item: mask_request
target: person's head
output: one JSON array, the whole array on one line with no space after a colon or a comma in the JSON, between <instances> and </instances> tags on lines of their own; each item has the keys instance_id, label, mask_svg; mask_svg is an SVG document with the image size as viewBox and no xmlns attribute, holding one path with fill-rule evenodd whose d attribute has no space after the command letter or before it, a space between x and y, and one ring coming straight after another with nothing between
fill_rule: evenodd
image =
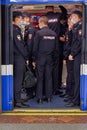
<instances>
[{"instance_id":1,"label":"person's head","mask_svg":"<svg viewBox=\"0 0 87 130\"><path fill-rule=\"evenodd\" d=\"M47 12L54 12L54 6L47 5L49 6L45 6L46 13Z\"/></svg>"},{"instance_id":2,"label":"person's head","mask_svg":"<svg viewBox=\"0 0 87 130\"><path fill-rule=\"evenodd\" d=\"M71 15L71 21L74 25L75 24L82 20L82 12L80 11L73 11Z\"/></svg>"},{"instance_id":3,"label":"person's head","mask_svg":"<svg viewBox=\"0 0 87 130\"><path fill-rule=\"evenodd\" d=\"M13 14L13 22L15 25L19 25L22 20L22 13L18 11L14 11Z\"/></svg>"},{"instance_id":4,"label":"person's head","mask_svg":"<svg viewBox=\"0 0 87 130\"><path fill-rule=\"evenodd\" d=\"M39 19L39 28L44 28L42 27L48 26L48 18L45 16L41 16Z\"/></svg>"},{"instance_id":5,"label":"person's head","mask_svg":"<svg viewBox=\"0 0 87 130\"><path fill-rule=\"evenodd\" d=\"M28 12L24 12L23 15L23 20L27 25L30 24L31 20L31 16L30 15Z\"/></svg>"}]
</instances>

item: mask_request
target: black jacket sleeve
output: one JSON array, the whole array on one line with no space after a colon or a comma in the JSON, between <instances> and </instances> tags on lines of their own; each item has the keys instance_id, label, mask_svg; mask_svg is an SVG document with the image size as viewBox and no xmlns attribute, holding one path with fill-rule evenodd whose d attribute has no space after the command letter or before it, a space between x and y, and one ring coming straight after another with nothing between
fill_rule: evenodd
<instances>
[{"instance_id":1,"label":"black jacket sleeve","mask_svg":"<svg viewBox=\"0 0 87 130\"><path fill-rule=\"evenodd\" d=\"M27 42L28 50L31 54L32 53L33 45L35 33L35 28L31 27L33 28L29 29L28 33Z\"/></svg>"},{"instance_id":2,"label":"black jacket sleeve","mask_svg":"<svg viewBox=\"0 0 87 130\"><path fill-rule=\"evenodd\" d=\"M38 32L36 32L36 34L34 38L33 51L33 58L32 56L34 62L35 60L36 62L36 57L38 52L40 39L40 36Z\"/></svg>"},{"instance_id":3,"label":"black jacket sleeve","mask_svg":"<svg viewBox=\"0 0 87 130\"><path fill-rule=\"evenodd\" d=\"M25 45L21 35L19 32L14 30L13 35L14 44L16 48L20 54L22 57L23 55L23 57L26 61L28 58L28 53Z\"/></svg>"},{"instance_id":4,"label":"black jacket sleeve","mask_svg":"<svg viewBox=\"0 0 87 130\"><path fill-rule=\"evenodd\" d=\"M58 37L56 35L55 40L55 47L53 55L53 59L54 61L58 58L59 54L59 48Z\"/></svg>"},{"instance_id":5,"label":"black jacket sleeve","mask_svg":"<svg viewBox=\"0 0 87 130\"><path fill-rule=\"evenodd\" d=\"M65 60L67 60L69 55L71 51L72 39L73 33L72 35L72 30L68 31L67 30L66 37L66 41L64 45L63 58Z\"/></svg>"},{"instance_id":6,"label":"black jacket sleeve","mask_svg":"<svg viewBox=\"0 0 87 130\"><path fill-rule=\"evenodd\" d=\"M70 53L71 47L69 42L66 42L64 46L63 57L64 60L67 60Z\"/></svg>"},{"instance_id":7,"label":"black jacket sleeve","mask_svg":"<svg viewBox=\"0 0 87 130\"><path fill-rule=\"evenodd\" d=\"M82 41L82 28L79 28L77 32L75 33L77 34L73 34L77 36L76 37L73 41L71 49L71 55L74 57L78 55L81 51Z\"/></svg>"}]
</instances>

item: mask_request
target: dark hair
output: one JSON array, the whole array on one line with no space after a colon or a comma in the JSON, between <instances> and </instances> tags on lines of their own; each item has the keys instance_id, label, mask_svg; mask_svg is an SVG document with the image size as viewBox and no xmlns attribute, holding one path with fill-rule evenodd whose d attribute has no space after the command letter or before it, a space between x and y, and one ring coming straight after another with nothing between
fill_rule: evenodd
<instances>
[{"instance_id":1,"label":"dark hair","mask_svg":"<svg viewBox=\"0 0 87 130\"><path fill-rule=\"evenodd\" d=\"M22 13L19 11L14 11L13 14L13 21L15 21L15 18L22 16Z\"/></svg>"},{"instance_id":2,"label":"dark hair","mask_svg":"<svg viewBox=\"0 0 87 130\"><path fill-rule=\"evenodd\" d=\"M60 16L60 20L67 20L67 15L65 15L61 14Z\"/></svg>"},{"instance_id":3,"label":"dark hair","mask_svg":"<svg viewBox=\"0 0 87 130\"><path fill-rule=\"evenodd\" d=\"M28 12L24 12L23 14L23 18L26 17L32 18L31 17L31 16Z\"/></svg>"},{"instance_id":4,"label":"dark hair","mask_svg":"<svg viewBox=\"0 0 87 130\"><path fill-rule=\"evenodd\" d=\"M75 11L73 11L72 14L74 14L78 15L79 18L82 18L82 12L77 10Z\"/></svg>"},{"instance_id":5,"label":"dark hair","mask_svg":"<svg viewBox=\"0 0 87 130\"><path fill-rule=\"evenodd\" d=\"M48 18L45 16L41 16L39 20L41 21L39 22L42 22L46 25L48 25Z\"/></svg>"},{"instance_id":6,"label":"dark hair","mask_svg":"<svg viewBox=\"0 0 87 130\"><path fill-rule=\"evenodd\" d=\"M46 5L48 6L45 6L45 8L50 8L54 9L54 6L50 5Z\"/></svg>"}]
</instances>

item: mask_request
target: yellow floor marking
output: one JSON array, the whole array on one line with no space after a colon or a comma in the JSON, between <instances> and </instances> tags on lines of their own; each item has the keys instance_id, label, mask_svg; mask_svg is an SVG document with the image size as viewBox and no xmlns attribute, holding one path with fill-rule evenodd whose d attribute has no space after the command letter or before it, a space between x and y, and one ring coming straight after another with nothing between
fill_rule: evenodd
<instances>
[{"instance_id":1,"label":"yellow floor marking","mask_svg":"<svg viewBox=\"0 0 87 130\"><path fill-rule=\"evenodd\" d=\"M87 111L82 111L79 109L15 109L11 112L4 112L0 114L3 115L15 115L22 116L23 115L24 116L31 115L35 116L33 115L39 115L46 116L44 115L48 116L46 115L50 116L48 115L57 116L59 115L60 117L60 115L65 116L69 115L78 116L76 115L83 116L87 116Z\"/></svg>"}]
</instances>

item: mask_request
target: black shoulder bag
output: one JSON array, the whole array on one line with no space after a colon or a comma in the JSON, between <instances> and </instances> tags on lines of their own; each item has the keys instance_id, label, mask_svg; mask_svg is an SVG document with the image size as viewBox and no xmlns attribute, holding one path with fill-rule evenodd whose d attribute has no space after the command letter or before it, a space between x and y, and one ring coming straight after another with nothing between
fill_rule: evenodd
<instances>
[{"instance_id":1,"label":"black shoulder bag","mask_svg":"<svg viewBox=\"0 0 87 130\"><path fill-rule=\"evenodd\" d=\"M26 71L24 75L23 86L23 88L31 88L35 86L37 82L37 79L34 75L30 69L28 65L26 65Z\"/></svg>"}]
</instances>

